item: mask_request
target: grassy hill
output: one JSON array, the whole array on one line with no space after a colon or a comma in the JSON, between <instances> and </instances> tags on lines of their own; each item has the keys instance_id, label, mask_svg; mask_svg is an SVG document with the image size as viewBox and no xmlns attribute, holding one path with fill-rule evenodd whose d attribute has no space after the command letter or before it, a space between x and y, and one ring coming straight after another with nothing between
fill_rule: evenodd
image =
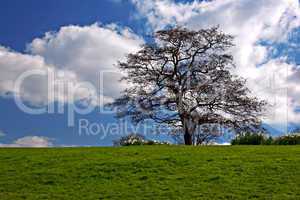
<instances>
[{"instance_id":1,"label":"grassy hill","mask_svg":"<svg viewBox=\"0 0 300 200\"><path fill-rule=\"evenodd\" d=\"M264 199L300 199L300 146L243 146L195 147L173 146L141 146L137 147L130 147L114 148L110 147L100 148L68 148L36 149L0 149L0 200L37 199L127 199Z\"/></svg>"}]
</instances>

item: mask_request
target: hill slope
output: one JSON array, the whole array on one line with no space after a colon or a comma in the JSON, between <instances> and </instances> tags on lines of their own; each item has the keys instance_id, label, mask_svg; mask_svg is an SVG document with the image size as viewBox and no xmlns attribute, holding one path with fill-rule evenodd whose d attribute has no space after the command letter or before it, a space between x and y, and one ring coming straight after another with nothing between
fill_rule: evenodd
<instances>
[{"instance_id":1,"label":"hill slope","mask_svg":"<svg viewBox=\"0 0 300 200\"><path fill-rule=\"evenodd\" d=\"M76 200L83 199L253 199L300 199L300 146L239 146L217 147L149 146L141 147L107 148L21 149L0 149L0 200L35 199L72 199Z\"/></svg>"}]
</instances>

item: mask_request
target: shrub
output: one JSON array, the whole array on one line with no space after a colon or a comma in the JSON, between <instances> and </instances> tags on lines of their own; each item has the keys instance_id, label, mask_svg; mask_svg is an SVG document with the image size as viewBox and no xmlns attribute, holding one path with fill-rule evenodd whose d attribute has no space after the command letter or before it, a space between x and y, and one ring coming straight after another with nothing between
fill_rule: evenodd
<instances>
[{"instance_id":1,"label":"shrub","mask_svg":"<svg viewBox=\"0 0 300 200\"><path fill-rule=\"evenodd\" d=\"M232 145L300 145L300 134L294 134L282 136L274 138L271 137L271 136L267 138L265 135L261 134L253 133L254 134L248 133L237 136L235 139L234 138L231 142Z\"/></svg>"},{"instance_id":2,"label":"shrub","mask_svg":"<svg viewBox=\"0 0 300 200\"><path fill-rule=\"evenodd\" d=\"M264 144L267 145L272 145L274 141L274 139L270 136L265 140Z\"/></svg>"},{"instance_id":3,"label":"shrub","mask_svg":"<svg viewBox=\"0 0 300 200\"><path fill-rule=\"evenodd\" d=\"M144 136L137 134L131 134L124 136L119 139L114 141L114 146L122 146L137 145L141 145L145 143L146 141Z\"/></svg>"},{"instance_id":4,"label":"shrub","mask_svg":"<svg viewBox=\"0 0 300 200\"><path fill-rule=\"evenodd\" d=\"M297 134L287 135L275 138L273 144L280 145L300 145L300 135L299 133Z\"/></svg>"},{"instance_id":5,"label":"shrub","mask_svg":"<svg viewBox=\"0 0 300 200\"><path fill-rule=\"evenodd\" d=\"M170 143L168 142L152 140L149 140L145 139L145 137L139 134L133 134L135 133L124 136L119 139L114 141L114 146L123 146L140 145L169 145Z\"/></svg>"},{"instance_id":6,"label":"shrub","mask_svg":"<svg viewBox=\"0 0 300 200\"><path fill-rule=\"evenodd\" d=\"M234 139L231 142L232 145L258 145L270 143L273 140L269 138L267 140L266 136L260 133L245 133L240 135L239 135Z\"/></svg>"}]
</instances>

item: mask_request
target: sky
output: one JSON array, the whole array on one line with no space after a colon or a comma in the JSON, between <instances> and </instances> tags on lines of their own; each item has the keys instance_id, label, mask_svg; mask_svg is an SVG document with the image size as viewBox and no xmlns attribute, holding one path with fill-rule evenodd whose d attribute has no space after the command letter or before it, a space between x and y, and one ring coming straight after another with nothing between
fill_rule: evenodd
<instances>
[{"instance_id":1,"label":"sky","mask_svg":"<svg viewBox=\"0 0 300 200\"><path fill-rule=\"evenodd\" d=\"M263 122L279 133L284 133L287 128L300 125L300 11L298 0L214 0L210 1L138 0L91 0L87 1L75 0L29 0L25 1L11 0L1 0L0 6L0 146L104 146L111 145L113 140L131 131L146 131L153 139L168 139L151 132L151 125L134 127L128 122L121 122L116 120L113 113L105 109L103 105L118 97L126 85L117 81L123 75L116 66L117 61L125 59L126 54L136 52L141 45L148 42L151 35L156 31L167 27L179 25L194 30L218 25L221 30L235 37L235 47L231 50L237 66L234 72L247 79L247 85L255 96L268 101L272 106L266 114Z\"/></svg>"}]
</instances>

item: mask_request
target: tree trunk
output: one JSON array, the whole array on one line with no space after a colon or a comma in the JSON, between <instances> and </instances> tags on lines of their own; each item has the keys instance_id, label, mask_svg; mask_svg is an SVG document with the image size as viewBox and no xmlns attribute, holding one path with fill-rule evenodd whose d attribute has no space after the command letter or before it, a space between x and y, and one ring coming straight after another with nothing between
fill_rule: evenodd
<instances>
[{"instance_id":1,"label":"tree trunk","mask_svg":"<svg viewBox=\"0 0 300 200\"><path fill-rule=\"evenodd\" d=\"M192 145L192 136L187 130L184 135L184 139L185 145Z\"/></svg>"},{"instance_id":2,"label":"tree trunk","mask_svg":"<svg viewBox=\"0 0 300 200\"><path fill-rule=\"evenodd\" d=\"M186 118L182 117L183 128L184 132L184 139L185 145L193 145L192 136L192 132L190 126L190 122L188 118Z\"/></svg>"}]
</instances>

